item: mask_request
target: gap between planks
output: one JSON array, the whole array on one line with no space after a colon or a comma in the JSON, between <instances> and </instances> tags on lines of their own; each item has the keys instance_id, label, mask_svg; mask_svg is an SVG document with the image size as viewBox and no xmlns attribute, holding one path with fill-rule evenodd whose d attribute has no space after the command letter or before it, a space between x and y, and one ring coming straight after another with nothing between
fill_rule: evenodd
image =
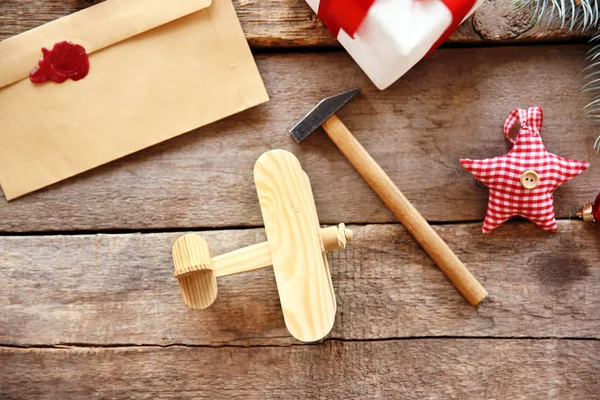
<instances>
[{"instance_id":1,"label":"gap between planks","mask_svg":"<svg viewBox=\"0 0 600 400\"><path fill-rule=\"evenodd\" d=\"M512 340L529 341L600 341L600 338L564 337L555 337L509 336L505 337L493 336L412 336L408 337L371 338L359 339L327 338L318 342L303 342L264 344L251 343L242 345L225 343L219 344L186 344L182 343L158 344L110 344L76 343L38 344L23 345L5 344L0 344L0 350L5 349L18 350L68 350L91 349L132 349L155 348L206 348L210 349L227 348L284 348L297 347L320 346L333 342L338 343L364 343L433 340L437 341L442 340L451 340L470 341L475 340L508 341Z\"/></svg>"},{"instance_id":2,"label":"gap between planks","mask_svg":"<svg viewBox=\"0 0 600 400\"><path fill-rule=\"evenodd\" d=\"M141 234L180 233L197 232L237 231L260 229L264 229L264 225L252 225L242 226L202 227L182 228L178 227L172 228L123 229L74 230L58 231L36 231L24 232L0 231L0 237L43 237L66 236L116 235ZM446 226L465 225L482 224L484 220L442 221L436 221L428 220L429 225L442 227ZM392 222L349 222L345 225L352 226L362 227L372 225L402 225L399 221ZM523 219L511 219L504 224L514 224L528 222ZM566 221L584 222L574 218L556 218L557 222ZM321 224L322 228L328 224Z\"/></svg>"}]
</instances>

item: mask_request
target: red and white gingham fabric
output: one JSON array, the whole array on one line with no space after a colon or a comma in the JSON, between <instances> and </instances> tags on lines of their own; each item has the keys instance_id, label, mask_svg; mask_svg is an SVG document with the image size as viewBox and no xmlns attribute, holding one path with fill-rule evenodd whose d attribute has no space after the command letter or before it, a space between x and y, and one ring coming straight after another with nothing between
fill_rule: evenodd
<instances>
[{"instance_id":1,"label":"red and white gingham fabric","mask_svg":"<svg viewBox=\"0 0 600 400\"><path fill-rule=\"evenodd\" d=\"M515 109L509 114L504 125L504 134L514 145L510 152L500 157L478 160L464 159L460 160L461 165L490 189L487 213L483 225L483 232L488 233L513 216L523 216L548 231L556 231L558 227L555 218L553 199L553 193L556 188L586 170L590 164L584 161L566 159L548 152L545 147L540 136L543 119L543 113L541 107L532 107L527 110ZM527 170L534 170L539 176L539 185L531 190L525 189L520 182L521 175ZM519 133L515 141L510 136L510 132L518 119L521 125Z\"/></svg>"}]
</instances>

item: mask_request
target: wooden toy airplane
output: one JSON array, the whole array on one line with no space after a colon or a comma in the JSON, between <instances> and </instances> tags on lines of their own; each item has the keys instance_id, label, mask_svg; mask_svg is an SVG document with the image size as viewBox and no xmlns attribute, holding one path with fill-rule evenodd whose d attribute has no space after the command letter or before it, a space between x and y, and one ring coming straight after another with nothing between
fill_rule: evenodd
<instances>
[{"instance_id":1,"label":"wooden toy airplane","mask_svg":"<svg viewBox=\"0 0 600 400\"><path fill-rule=\"evenodd\" d=\"M335 320L336 302L326 255L327 251L345 248L348 241L352 240L352 232L342 224L336 227L320 228L309 178L294 155L284 150L274 150L263 154L255 163L254 176L268 241L240 249L226 254L211 258L206 241L198 235L190 234L180 237L173 246L174 276L178 279L183 300L190 308L201 309L209 307L216 299L218 289L216 278L273 266L286 327L293 336L300 341L309 342L320 340L330 332Z\"/></svg>"}]
</instances>

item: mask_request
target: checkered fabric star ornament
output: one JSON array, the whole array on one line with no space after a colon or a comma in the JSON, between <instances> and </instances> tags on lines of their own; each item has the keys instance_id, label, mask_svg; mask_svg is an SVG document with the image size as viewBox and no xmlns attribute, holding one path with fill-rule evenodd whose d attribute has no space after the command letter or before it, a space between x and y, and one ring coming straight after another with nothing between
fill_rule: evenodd
<instances>
[{"instance_id":1,"label":"checkered fabric star ornament","mask_svg":"<svg viewBox=\"0 0 600 400\"><path fill-rule=\"evenodd\" d=\"M558 227L555 218L553 199L553 193L556 188L586 170L590 164L584 161L567 159L548 152L545 147L540 136L540 131L543 120L543 113L541 107L532 107L527 110L515 109L508 116L504 125L504 136L513 143L513 148L504 156L479 160L461 159L460 164L490 189L487 213L483 225L483 232L488 233L513 216L523 216L548 231L557 231ZM519 119L521 128L515 141L510 136L510 130Z\"/></svg>"}]
</instances>

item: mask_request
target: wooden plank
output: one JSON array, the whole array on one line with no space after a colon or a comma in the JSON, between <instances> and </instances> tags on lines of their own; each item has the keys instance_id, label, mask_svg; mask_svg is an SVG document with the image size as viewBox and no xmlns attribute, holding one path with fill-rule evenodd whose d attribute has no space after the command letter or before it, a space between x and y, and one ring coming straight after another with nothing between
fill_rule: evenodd
<instances>
[{"instance_id":1,"label":"wooden plank","mask_svg":"<svg viewBox=\"0 0 600 400\"><path fill-rule=\"evenodd\" d=\"M355 340L437 336L492 337L541 337L600 338L600 263L600 236L594 226L578 222L559 222L559 234L546 233L530 223L516 222L501 227L490 235L480 234L480 224L456 224L435 227L439 233L489 291L490 297L477 308L468 304L400 225L353 226L354 238L346 250L329 253L331 271L338 304L335 325L330 337ZM181 300L177 282L172 276L171 246L180 233L150 234L0 237L0 275L4 284L0 294L0 344L31 345L82 343L99 345L136 344L168 345L173 344L214 345L226 343L239 345L296 343L285 328L272 269L219 278L219 293L215 303L205 311L191 310ZM265 240L263 229L203 231L213 256Z\"/></svg>"},{"instance_id":2,"label":"wooden plank","mask_svg":"<svg viewBox=\"0 0 600 400\"><path fill-rule=\"evenodd\" d=\"M243 28L252 47L257 48L286 48L306 46L311 47L336 47L340 45L326 29L304 0L263 0L259 1L233 0ZM569 31L555 27L535 26L527 9L517 13L511 0L491 0L486 3L454 33L447 42L461 44L492 43L496 42L503 43L510 41L528 42L576 40L588 40L594 32ZM42 24L84 8L100 1L76 0L29 0L25 2L18 0L3 0L0 4L0 40L33 28Z\"/></svg>"},{"instance_id":3,"label":"wooden plank","mask_svg":"<svg viewBox=\"0 0 600 400\"><path fill-rule=\"evenodd\" d=\"M471 221L484 219L488 194L458 162L461 157L482 158L504 154L508 147L501 130L505 117L516 106L541 105L546 113L542 135L548 150L566 157L592 161L591 169L555 192L557 216L562 219L574 214L577 207L596 198L600 178L600 159L592 146L598 134L598 126L582 117L582 109L590 98L579 93L586 46L546 46L439 50L420 63L393 87L382 92L375 89L349 56L343 53L268 55L258 57L258 64L272 98L271 102L162 144L10 203L0 200L0 232L12 232L175 228L241 226L263 226L252 174L253 165L263 152L276 148L286 149L296 154L311 179L318 212L323 224L385 222L395 221L393 216L322 131L316 132L299 146L289 136L286 131L321 98L357 86L365 90L338 114L414 205L430 221Z\"/></svg>"},{"instance_id":4,"label":"wooden plank","mask_svg":"<svg viewBox=\"0 0 600 400\"><path fill-rule=\"evenodd\" d=\"M334 342L308 346L239 348L233 347L204 348L200 347L138 348L0 349L0 363L8 368L1 368L2 397L7 399L36 398L140 398L275 399L302 398L387 399L392 398L415 399L597 399L600 392L598 373L600 366L600 341L552 340L421 339L408 341Z\"/></svg>"}]
</instances>

